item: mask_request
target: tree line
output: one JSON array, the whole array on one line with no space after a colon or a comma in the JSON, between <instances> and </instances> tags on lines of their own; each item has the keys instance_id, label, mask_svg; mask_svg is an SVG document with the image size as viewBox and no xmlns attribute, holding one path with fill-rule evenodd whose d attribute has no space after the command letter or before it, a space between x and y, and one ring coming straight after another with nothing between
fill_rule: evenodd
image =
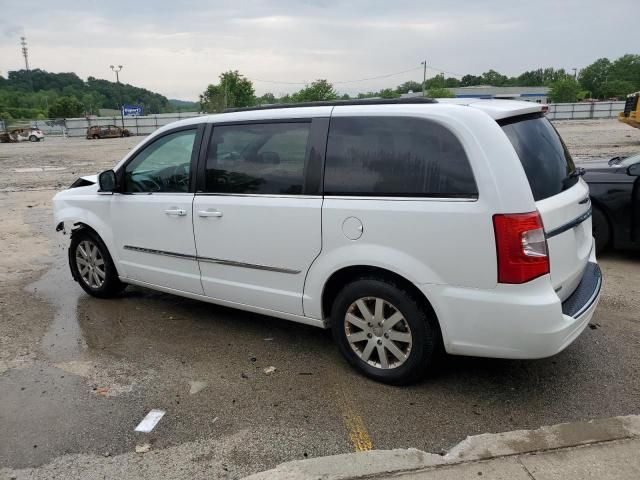
<instances>
[{"instance_id":1,"label":"tree line","mask_svg":"<svg viewBox=\"0 0 640 480\"><path fill-rule=\"evenodd\" d=\"M294 93L277 97L271 92L257 97L252 82L237 71L229 71L220 75L218 84L210 84L200 96L200 109L206 112L219 112L229 107L244 107L256 105L373 97L394 98L411 91L420 92L425 89L427 96L437 98L453 97L450 88L485 85L501 87L512 86L532 87L541 86L549 87L549 102L573 102L590 99L623 99L628 94L640 90L640 55L627 54L613 61L603 58L597 60L579 72L569 73L565 69L543 68L524 72L517 76L509 77L491 69L479 76L467 74L458 79L440 74L427 78L425 82L407 81L396 87L356 94L353 98L347 94L340 94L327 79L318 79Z\"/></svg>"},{"instance_id":2,"label":"tree line","mask_svg":"<svg viewBox=\"0 0 640 480\"><path fill-rule=\"evenodd\" d=\"M438 98L453 96L449 88L484 85L500 86L545 86L550 88L548 97L550 102L573 102L586 99L624 98L628 94L640 90L640 55L628 54L614 60L601 58L584 68L577 74L554 68L541 68L510 77L493 70L477 75L468 74L459 78L439 74L426 79L425 83L409 80L395 87L360 93L356 95L340 94L327 79L319 79L293 93L277 96L272 93L257 96L252 82L236 70L227 71L220 75L217 83L208 85L197 102L182 102L168 99L160 94L128 84L121 84L91 77L84 81L74 73L51 73L40 69L9 71L7 78L0 76L0 118L6 120L80 117L97 114L100 108L117 109L120 104L142 105L147 113L166 113L178 110L199 110L205 112L219 112L229 107L244 107L256 105L373 97L394 98L406 93L426 91L427 96Z\"/></svg>"},{"instance_id":3,"label":"tree line","mask_svg":"<svg viewBox=\"0 0 640 480\"><path fill-rule=\"evenodd\" d=\"M174 111L174 107L166 97L143 88L90 77L85 82L74 73L52 73L39 69L29 70L8 71L7 79L0 75L0 118L7 120L24 118L29 119L81 117L88 115L96 115L101 108L118 109L121 104L143 105L146 113L160 113Z\"/></svg>"}]
</instances>

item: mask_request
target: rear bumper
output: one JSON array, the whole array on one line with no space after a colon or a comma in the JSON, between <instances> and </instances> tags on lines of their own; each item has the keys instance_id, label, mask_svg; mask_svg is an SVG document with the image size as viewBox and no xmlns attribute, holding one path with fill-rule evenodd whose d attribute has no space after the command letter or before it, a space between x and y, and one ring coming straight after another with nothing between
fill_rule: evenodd
<instances>
[{"instance_id":1,"label":"rear bumper","mask_svg":"<svg viewBox=\"0 0 640 480\"><path fill-rule=\"evenodd\" d=\"M524 359L544 358L557 354L574 341L586 327L593 315L599 300L602 282L601 272L593 253L578 286L571 296L562 303L553 289L548 276L542 277L523 285L499 285L492 291L440 286L422 286L425 294L432 302L441 326L446 351L451 354L501 358Z\"/></svg>"}]
</instances>

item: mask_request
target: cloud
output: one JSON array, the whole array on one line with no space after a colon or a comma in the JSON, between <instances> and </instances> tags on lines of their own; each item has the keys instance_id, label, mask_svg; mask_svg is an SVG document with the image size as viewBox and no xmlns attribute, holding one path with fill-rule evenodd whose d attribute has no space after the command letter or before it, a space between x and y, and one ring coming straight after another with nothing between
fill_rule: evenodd
<instances>
[{"instance_id":1,"label":"cloud","mask_svg":"<svg viewBox=\"0 0 640 480\"><path fill-rule=\"evenodd\" d=\"M629 46L612 35L611 31L634 31L637 22L632 15L622 16L602 9L599 0L540 0L534 4L504 0L452 0L448 2L421 0L262 0L231 1L213 0L157 1L80 3L69 0L59 0L54 3L43 3L33 8L12 10L11 22L0 20L0 72L22 67L18 37L24 32L28 37L31 65L51 71L74 71L83 77L113 78L109 64L123 64L122 80L172 97L193 99L224 70L236 69L254 81L258 94L270 91L279 94L297 90L300 86L292 83L324 78L337 82L383 76L390 73L411 70L400 75L335 85L343 92L353 93L395 86L407 80L421 80L420 62L426 59L428 65L452 72L479 74L492 68L511 76L527 69L549 66L569 68L585 66L602 55L612 58L625 54ZM635 0L619 0L616 11L634 11ZM438 72L432 68L427 74L432 75Z\"/></svg>"}]
</instances>

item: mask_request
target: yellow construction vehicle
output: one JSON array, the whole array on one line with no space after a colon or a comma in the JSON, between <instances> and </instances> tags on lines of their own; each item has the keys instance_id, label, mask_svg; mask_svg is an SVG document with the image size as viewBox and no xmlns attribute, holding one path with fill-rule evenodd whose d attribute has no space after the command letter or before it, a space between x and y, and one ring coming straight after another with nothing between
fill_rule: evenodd
<instances>
[{"instance_id":1,"label":"yellow construction vehicle","mask_svg":"<svg viewBox=\"0 0 640 480\"><path fill-rule=\"evenodd\" d=\"M640 92L636 92L627 96L626 103L625 101L624 111L618 114L618 120L631 126L636 128L640 128Z\"/></svg>"}]
</instances>

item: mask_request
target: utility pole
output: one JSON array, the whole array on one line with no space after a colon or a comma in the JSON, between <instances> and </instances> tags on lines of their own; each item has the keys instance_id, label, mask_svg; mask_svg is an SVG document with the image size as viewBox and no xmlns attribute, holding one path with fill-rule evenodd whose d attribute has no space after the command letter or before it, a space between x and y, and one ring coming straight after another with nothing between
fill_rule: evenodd
<instances>
[{"instance_id":1,"label":"utility pole","mask_svg":"<svg viewBox=\"0 0 640 480\"><path fill-rule=\"evenodd\" d=\"M27 37L23 36L19 38L22 40L21 41L22 53L24 57L25 61L25 67L28 72L30 70L28 58L28 49L27 45L26 38Z\"/></svg>"},{"instance_id":2,"label":"utility pole","mask_svg":"<svg viewBox=\"0 0 640 480\"><path fill-rule=\"evenodd\" d=\"M577 80L577 68L573 67L575 68L572 68L572 69L574 73L574 80Z\"/></svg>"},{"instance_id":3,"label":"utility pole","mask_svg":"<svg viewBox=\"0 0 640 480\"><path fill-rule=\"evenodd\" d=\"M110 65L110 69L115 72L116 76L116 82L117 80L119 98L120 108L122 127L124 130L124 117L122 99L122 94L119 79L119 72L121 71L123 67L122 65L118 65L117 68L113 66L115 65Z\"/></svg>"},{"instance_id":4,"label":"utility pole","mask_svg":"<svg viewBox=\"0 0 640 480\"><path fill-rule=\"evenodd\" d=\"M424 66L423 75L422 92L422 96L425 97L426 95L426 72L427 64L425 59L422 63L420 64Z\"/></svg>"},{"instance_id":5,"label":"utility pole","mask_svg":"<svg viewBox=\"0 0 640 480\"><path fill-rule=\"evenodd\" d=\"M27 76L29 80L31 91L33 91L33 84L30 71L28 56L28 48L26 39L25 35L20 37L21 43L21 48L22 52L25 62L25 68L27 72Z\"/></svg>"}]
</instances>

